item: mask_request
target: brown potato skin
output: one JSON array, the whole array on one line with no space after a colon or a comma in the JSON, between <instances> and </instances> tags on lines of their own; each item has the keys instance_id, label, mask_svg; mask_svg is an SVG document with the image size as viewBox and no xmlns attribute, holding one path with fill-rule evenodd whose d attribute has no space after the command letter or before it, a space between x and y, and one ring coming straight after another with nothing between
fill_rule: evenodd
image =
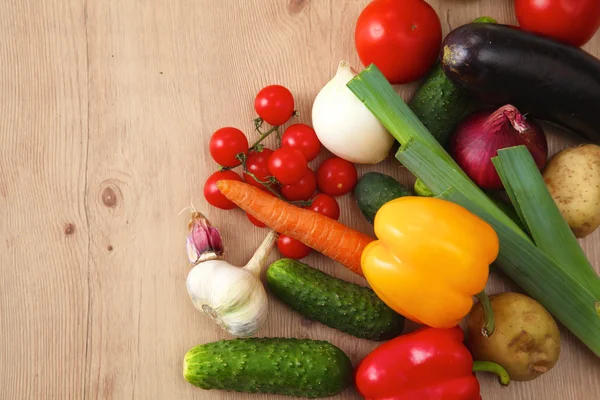
<instances>
[{"instance_id":1,"label":"brown potato skin","mask_svg":"<svg viewBox=\"0 0 600 400\"><path fill-rule=\"evenodd\" d=\"M526 381L534 379L553 368L559 358L560 352L560 334L557 324L549 313L535 300L527 296L517 293L508 292L490 296L495 315L495 330L489 339L480 334L484 323L483 309L479 303L474 306L467 320L468 337L467 342L475 360L495 362L503 366L508 372L512 380L519 381Z\"/></svg>"},{"instance_id":2,"label":"brown potato skin","mask_svg":"<svg viewBox=\"0 0 600 400\"><path fill-rule=\"evenodd\" d=\"M600 146L592 144L586 144L561 151L551 158L546 165L543 175L546 185L556 204L577 238L582 238L593 232L600 224Z\"/></svg>"}]
</instances>

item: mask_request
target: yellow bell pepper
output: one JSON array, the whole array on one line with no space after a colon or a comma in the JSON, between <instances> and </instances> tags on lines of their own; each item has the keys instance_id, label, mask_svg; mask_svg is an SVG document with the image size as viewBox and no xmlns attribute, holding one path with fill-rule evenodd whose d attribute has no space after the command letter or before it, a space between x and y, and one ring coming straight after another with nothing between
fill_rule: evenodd
<instances>
[{"instance_id":1,"label":"yellow bell pepper","mask_svg":"<svg viewBox=\"0 0 600 400\"><path fill-rule=\"evenodd\" d=\"M418 197L404 197L388 202L377 212L374 223L375 233L379 240L370 243L362 254L361 263L364 274L371 287L388 306L410 320L436 328L450 328L457 325L469 312L473 304L472 297L484 290L489 274L489 265L498 257L499 243L497 234L489 224L459 205L441 199Z\"/></svg>"}]
</instances>

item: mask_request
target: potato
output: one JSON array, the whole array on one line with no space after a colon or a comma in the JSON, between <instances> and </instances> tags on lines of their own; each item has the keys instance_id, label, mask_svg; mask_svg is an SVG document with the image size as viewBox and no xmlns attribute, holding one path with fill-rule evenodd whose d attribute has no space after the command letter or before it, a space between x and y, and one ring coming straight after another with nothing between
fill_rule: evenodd
<instances>
[{"instance_id":1,"label":"potato","mask_svg":"<svg viewBox=\"0 0 600 400\"><path fill-rule=\"evenodd\" d=\"M563 216L573 231L576 237L582 238L593 232L600 224L600 146L592 144L587 144L577 147L566 149L558 153L549 160L543 174L544 179L549 191Z\"/></svg>"},{"instance_id":2,"label":"potato","mask_svg":"<svg viewBox=\"0 0 600 400\"><path fill-rule=\"evenodd\" d=\"M534 379L550 370L557 363L560 353L560 334L557 324L549 313L535 300L527 296L516 293L502 293L490 297L495 316L495 332L488 338L484 337L481 332L484 322L483 308L479 303L474 306L468 318L467 323L468 334L467 343L475 359L482 361L491 361L501 365L506 369L512 380L525 381Z\"/></svg>"}]
</instances>

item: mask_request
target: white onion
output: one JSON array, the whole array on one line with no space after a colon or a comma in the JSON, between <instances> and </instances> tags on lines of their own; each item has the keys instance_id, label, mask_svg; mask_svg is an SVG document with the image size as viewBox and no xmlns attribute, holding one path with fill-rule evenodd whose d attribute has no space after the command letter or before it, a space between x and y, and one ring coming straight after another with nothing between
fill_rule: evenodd
<instances>
[{"instance_id":1,"label":"white onion","mask_svg":"<svg viewBox=\"0 0 600 400\"><path fill-rule=\"evenodd\" d=\"M346 85L356 74L346 61L341 61L335 76L323 87L316 97L312 109L312 125L322 145L337 156L351 162L359 164L377 164L386 158L395 140L371 112L351 91Z\"/></svg>"}]
</instances>

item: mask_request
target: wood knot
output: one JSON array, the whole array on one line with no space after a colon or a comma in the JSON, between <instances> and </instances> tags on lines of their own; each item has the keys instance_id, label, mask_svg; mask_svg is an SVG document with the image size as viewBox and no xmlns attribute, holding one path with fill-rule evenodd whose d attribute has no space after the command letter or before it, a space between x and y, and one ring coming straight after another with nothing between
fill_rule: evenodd
<instances>
[{"instance_id":1,"label":"wood knot","mask_svg":"<svg viewBox=\"0 0 600 400\"><path fill-rule=\"evenodd\" d=\"M307 318L303 317L302 317L301 321L301 325L305 327L309 327L313 325L313 321Z\"/></svg>"},{"instance_id":2,"label":"wood knot","mask_svg":"<svg viewBox=\"0 0 600 400\"><path fill-rule=\"evenodd\" d=\"M113 208L116 206L117 202L116 194L114 190L110 187L106 187L102 193L102 201L104 205L108 207Z\"/></svg>"},{"instance_id":3,"label":"wood knot","mask_svg":"<svg viewBox=\"0 0 600 400\"><path fill-rule=\"evenodd\" d=\"M288 5L288 10L291 14L295 14L299 13L303 11L303 9L307 7L310 1L311 0L290 0L289 4Z\"/></svg>"},{"instance_id":4,"label":"wood knot","mask_svg":"<svg viewBox=\"0 0 600 400\"><path fill-rule=\"evenodd\" d=\"M64 230L64 234L68 236L73 234L75 232L75 228L76 228L74 224L73 223L69 223L65 225Z\"/></svg>"},{"instance_id":5,"label":"wood knot","mask_svg":"<svg viewBox=\"0 0 600 400\"><path fill-rule=\"evenodd\" d=\"M100 200L103 205L108 208L116 209L123 198L122 193L120 189L113 180L105 180L100 186Z\"/></svg>"},{"instance_id":6,"label":"wood knot","mask_svg":"<svg viewBox=\"0 0 600 400\"><path fill-rule=\"evenodd\" d=\"M113 247L112 245L108 245L107 247L107 251L112 252L114 248Z\"/></svg>"}]
</instances>

